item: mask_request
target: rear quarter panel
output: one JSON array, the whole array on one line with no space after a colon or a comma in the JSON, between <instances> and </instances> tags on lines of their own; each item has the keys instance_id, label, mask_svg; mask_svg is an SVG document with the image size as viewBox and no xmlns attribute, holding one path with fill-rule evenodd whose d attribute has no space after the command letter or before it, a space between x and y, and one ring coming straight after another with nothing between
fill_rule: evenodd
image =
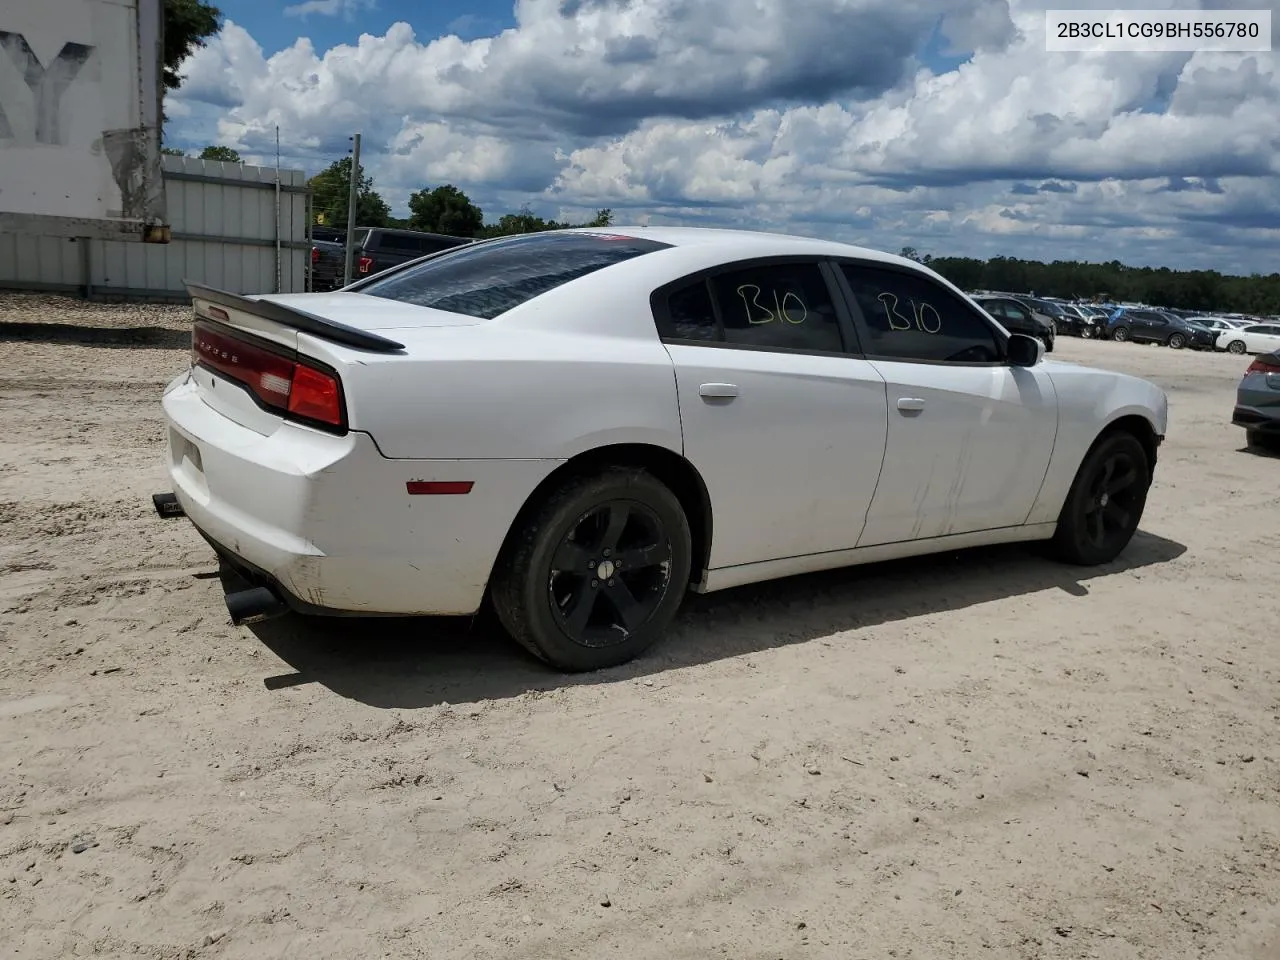
<instances>
[{"instance_id":1,"label":"rear quarter panel","mask_svg":"<svg viewBox=\"0 0 1280 960\"><path fill-rule=\"evenodd\" d=\"M1028 523L1055 523L1081 463L1096 439L1108 425L1126 416L1135 415L1144 417L1158 436L1163 436L1167 426L1167 396L1157 385L1136 377L1064 363L1049 363L1048 368L1057 392L1059 404L1057 438L1044 484L1028 519Z\"/></svg>"},{"instance_id":2,"label":"rear quarter panel","mask_svg":"<svg viewBox=\"0 0 1280 960\"><path fill-rule=\"evenodd\" d=\"M407 344L404 356L347 356L342 372L351 428L369 432L385 457L411 459L566 459L593 448L616 443L650 443L679 453L682 449L680 423L672 363L661 342L603 334L587 335L513 330L492 323L478 326L387 332Z\"/></svg>"}]
</instances>

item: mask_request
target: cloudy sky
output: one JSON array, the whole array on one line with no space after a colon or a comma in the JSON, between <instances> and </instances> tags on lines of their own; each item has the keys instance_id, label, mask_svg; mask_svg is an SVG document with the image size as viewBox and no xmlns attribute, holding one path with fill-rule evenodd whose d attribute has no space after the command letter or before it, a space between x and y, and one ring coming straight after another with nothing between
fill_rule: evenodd
<instances>
[{"instance_id":1,"label":"cloudy sky","mask_svg":"<svg viewBox=\"0 0 1280 960\"><path fill-rule=\"evenodd\" d=\"M449 181L466 191L492 220L527 203L542 215L581 219L600 207L614 208L615 222L731 225L829 237L895 251L906 244L932 254L1102 260L1247 273L1280 271L1280 53L1046 53L1044 8L1115 9L1120 0L515 0L219 0L227 19L222 34L187 62L185 86L168 103L170 145L230 144L251 158L272 154L278 123L285 164L312 173L346 153L350 132L361 131L365 166L398 214L412 190ZM1129 8L1276 8L1276 0L1146 0ZM1279 11L1273 17L1273 49L1280 51Z\"/></svg>"}]
</instances>

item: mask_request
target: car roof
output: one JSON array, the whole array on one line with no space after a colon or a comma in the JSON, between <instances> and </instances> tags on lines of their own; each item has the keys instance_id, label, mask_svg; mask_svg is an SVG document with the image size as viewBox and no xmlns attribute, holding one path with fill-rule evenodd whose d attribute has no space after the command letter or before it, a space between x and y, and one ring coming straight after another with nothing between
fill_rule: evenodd
<instances>
[{"instance_id":1,"label":"car roof","mask_svg":"<svg viewBox=\"0 0 1280 960\"><path fill-rule=\"evenodd\" d=\"M793 255L850 257L927 270L927 266L904 257L873 249L836 241L778 233L731 228L647 226L646 225L573 228L560 232L620 236L648 239L678 247L713 245L726 257L779 256Z\"/></svg>"}]
</instances>

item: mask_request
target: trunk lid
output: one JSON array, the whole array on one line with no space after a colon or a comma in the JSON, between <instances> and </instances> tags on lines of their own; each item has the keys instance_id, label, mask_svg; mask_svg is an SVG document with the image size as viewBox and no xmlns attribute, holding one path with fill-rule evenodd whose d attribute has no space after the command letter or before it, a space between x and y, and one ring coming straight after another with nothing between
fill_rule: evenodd
<instances>
[{"instance_id":1,"label":"trunk lid","mask_svg":"<svg viewBox=\"0 0 1280 960\"><path fill-rule=\"evenodd\" d=\"M188 282L194 308L192 375L203 401L227 418L262 435L270 435L290 416L263 396L294 400L298 382L290 374L297 364L328 371L341 381L345 362L335 362L334 356L351 357L352 351L371 356L403 353L403 344L373 331L472 325L480 320L433 309L354 293L265 295L249 298ZM342 345L343 350L325 350L321 344Z\"/></svg>"}]
</instances>

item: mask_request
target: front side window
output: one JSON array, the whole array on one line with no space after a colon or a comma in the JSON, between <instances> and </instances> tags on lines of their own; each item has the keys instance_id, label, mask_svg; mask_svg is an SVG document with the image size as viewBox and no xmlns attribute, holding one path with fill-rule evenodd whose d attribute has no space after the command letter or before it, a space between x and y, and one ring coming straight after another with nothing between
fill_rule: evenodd
<instances>
[{"instance_id":1,"label":"front side window","mask_svg":"<svg viewBox=\"0 0 1280 960\"><path fill-rule=\"evenodd\" d=\"M868 355L882 358L935 362L995 363L1001 360L1003 352L993 329L983 318L954 295L926 277L900 271L858 264L842 264L841 269L851 288L867 329L868 340L864 349Z\"/></svg>"},{"instance_id":2,"label":"front side window","mask_svg":"<svg viewBox=\"0 0 1280 960\"><path fill-rule=\"evenodd\" d=\"M357 288L360 293L490 320L556 287L605 268L671 245L648 239L601 233L540 233L513 237L482 244L466 245Z\"/></svg>"},{"instance_id":3,"label":"front side window","mask_svg":"<svg viewBox=\"0 0 1280 960\"><path fill-rule=\"evenodd\" d=\"M1032 319L1032 314L1025 305L1011 301L1006 308L1006 316L1011 319L1015 320L1019 320L1025 323L1030 323Z\"/></svg>"},{"instance_id":4,"label":"front side window","mask_svg":"<svg viewBox=\"0 0 1280 960\"><path fill-rule=\"evenodd\" d=\"M711 281L726 342L751 346L841 353L843 344L835 308L825 279L816 263L789 263L754 266L713 276Z\"/></svg>"}]
</instances>

